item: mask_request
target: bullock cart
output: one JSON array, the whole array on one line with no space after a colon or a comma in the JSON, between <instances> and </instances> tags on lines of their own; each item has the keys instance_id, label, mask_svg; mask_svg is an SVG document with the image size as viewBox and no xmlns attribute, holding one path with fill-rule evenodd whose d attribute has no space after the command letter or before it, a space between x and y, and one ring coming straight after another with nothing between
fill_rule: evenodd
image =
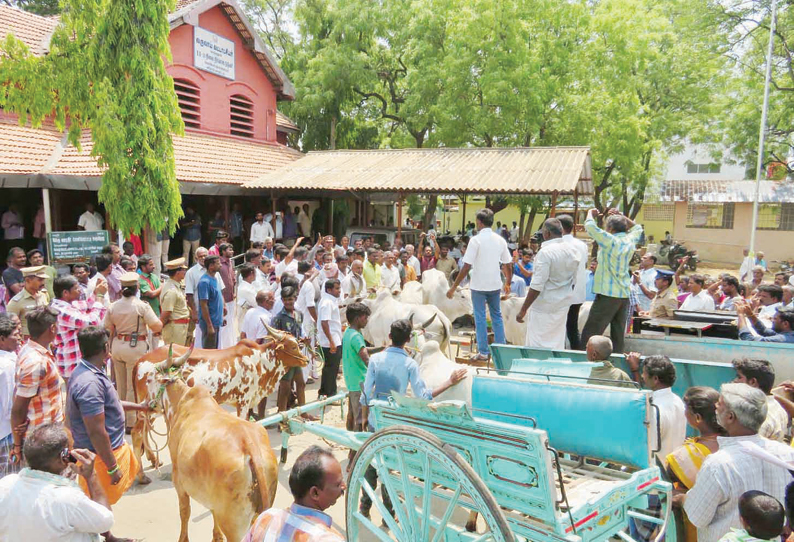
<instances>
[{"instance_id":1,"label":"bullock cart","mask_svg":"<svg viewBox=\"0 0 794 542\"><path fill-rule=\"evenodd\" d=\"M286 460L289 436L307 432L358 451L349 469L346 512L347 540L448 541L518 541L579 542L604 541L614 537L630 542L629 523L636 520L648 521L654 529L654 540L661 540L671 516L671 487L653 461L651 416L657 416L648 391L605 387L569 382L549 382L541 378L503 376L492 372L474 376L471 407L462 402L433 402L396 395L373 405L375 433L353 432L303 420L299 414L323 408L344 398L345 393L261 420L262 425L282 424L282 461ZM373 500L373 508L387 529L359 510L359 497L362 491ZM655 495L661 504L660 513L649 512L649 495ZM372 487L368 470L377 472L381 489L380 494ZM667 539L675 541L675 532L667 532ZM387 500L395 506L389 514Z\"/></svg>"}]
</instances>

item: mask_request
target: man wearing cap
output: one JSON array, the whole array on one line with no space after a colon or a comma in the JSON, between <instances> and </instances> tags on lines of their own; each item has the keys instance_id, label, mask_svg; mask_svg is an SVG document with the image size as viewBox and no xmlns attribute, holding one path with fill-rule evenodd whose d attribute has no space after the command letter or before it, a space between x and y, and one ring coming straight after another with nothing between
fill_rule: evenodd
<instances>
[{"instance_id":1,"label":"man wearing cap","mask_svg":"<svg viewBox=\"0 0 794 542\"><path fill-rule=\"evenodd\" d=\"M45 281L48 277L44 265L40 266L21 268L24 279L24 286L22 290L11 299L7 306L7 312L18 316L22 325L21 331L23 340L28 339L30 335L28 329L26 314L37 307L47 305L49 301L46 293L43 289Z\"/></svg>"},{"instance_id":2,"label":"man wearing cap","mask_svg":"<svg viewBox=\"0 0 794 542\"><path fill-rule=\"evenodd\" d=\"M165 345L173 344L186 345L188 328L190 321L190 313L184 291L184 285L183 281L187 271L184 258L180 258L166 262L166 272L169 278L163 286L160 295L161 314L160 319L163 324L162 338Z\"/></svg>"},{"instance_id":3,"label":"man wearing cap","mask_svg":"<svg viewBox=\"0 0 794 542\"><path fill-rule=\"evenodd\" d=\"M119 397L130 402L134 401L133 369L139 358L149 350L147 339L147 327L155 333L162 331L163 325L149 305L136 297L139 281L139 274L132 272L120 276L121 298L110 306L104 321L104 326L110 333L111 354ZM133 426L135 419L134 413L126 413L126 424L128 431Z\"/></svg>"},{"instance_id":4,"label":"man wearing cap","mask_svg":"<svg viewBox=\"0 0 794 542\"><path fill-rule=\"evenodd\" d=\"M651 303L649 312L640 311L640 315L652 318L674 319L674 311L678 309L677 295L672 286L674 279L674 272L663 270L656 270L657 274L654 282L654 286L656 293Z\"/></svg>"}]
</instances>

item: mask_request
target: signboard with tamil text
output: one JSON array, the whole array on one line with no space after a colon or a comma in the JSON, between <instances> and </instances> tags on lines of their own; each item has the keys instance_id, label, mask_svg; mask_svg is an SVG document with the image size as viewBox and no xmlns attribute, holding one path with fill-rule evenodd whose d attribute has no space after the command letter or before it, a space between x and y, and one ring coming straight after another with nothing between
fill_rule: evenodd
<instances>
[{"instance_id":1,"label":"signboard with tamil text","mask_svg":"<svg viewBox=\"0 0 794 542\"><path fill-rule=\"evenodd\" d=\"M200 27L196 26L194 30L194 66L198 69L235 81L235 43L231 40L225 38Z\"/></svg>"},{"instance_id":2,"label":"signboard with tamil text","mask_svg":"<svg viewBox=\"0 0 794 542\"><path fill-rule=\"evenodd\" d=\"M61 231L48 233L49 258L51 262L66 263L86 262L93 256L100 253L102 249L109 241L108 231L104 230L96 231Z\"/></svg>"}]
</instances>

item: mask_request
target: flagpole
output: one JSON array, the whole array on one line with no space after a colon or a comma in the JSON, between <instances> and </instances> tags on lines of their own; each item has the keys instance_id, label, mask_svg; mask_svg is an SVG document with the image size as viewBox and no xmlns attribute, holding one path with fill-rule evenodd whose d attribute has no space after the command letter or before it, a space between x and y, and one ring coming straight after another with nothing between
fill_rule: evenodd
<instances>
[{"instance_id":1,"label":"flagpole","mask_svg":"<svg viewBox=\"0 0 794 542\"><path fill-rule=\"evenodd\" d=\"M760 192L760 184L762 179L765 136L767 125L768 107L770 87L773 49L774 43L774 35L776 24L776 8L777 0L772 0L771 9L771 18L769 40L767 53L763 105L761 123L759 133L759 139L757 163L756 168L756 181L754 198L753 203L753 210L751 234L749 250L752 257L755 253L755 247L756 231L758 220L758 212Z\"/></svg>"}]
</instances>

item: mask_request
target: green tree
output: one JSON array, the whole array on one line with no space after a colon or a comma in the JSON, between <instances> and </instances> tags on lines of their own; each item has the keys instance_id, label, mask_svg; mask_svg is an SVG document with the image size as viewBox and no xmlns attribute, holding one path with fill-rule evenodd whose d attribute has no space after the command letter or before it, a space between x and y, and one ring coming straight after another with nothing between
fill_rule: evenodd
<instances>
[{"instance_id":1,"label":"green tree","mask_svg":"<svg viewBox=\"0 0 794 542\"><path fill-rule=\"evenodd\" d=\"M709 4L710 9L704 16L706 31L724 43L726 57L735 76L715 98L721 110L728 112L722 120L727 142L736 156L754 170L757 158L767 50L770 27L771 7L769 0L749 3L736 0L715 0ZM763 165L768 166L772 163L786 164L788 155L794 145L794 50L794 13L790 2L778 2L776 29L774 37L768 120ZM788 174L794 173L790 167L786 166Z\"/></svg>"},{"instance_id":2,"label":"green tree","mask_svg":"<svg viewBox=\"0 0 794 542\"><path fill-rule=\"evenodd\" d=\"M630 217L636 217L644 202L646 190L659 173L666 153L677 150L686 138L705 138L720 131L715 121L719 116L713 98L724 83L726 72L719 41L702 32L699 14L705 5L698 0L655 2L651 0L602 0L592 5L589 45L582 48L583 60L577 63L579 86L570 102L559 138L591 145L592 151L595 205L600 209L620 206Z\"/></svg>"},{"instance_id":3,"label":"green tree","mask_svg":"<svg viewBox=\"0 0 794 542\"><path fill-rule=\"evenodd\" d=\"M45 16L57 15L60 11L60 4L59 0L0 0L1 4L17 7L23 10L40 15Z\"/></svg>"},{"instance_id":4,"label":"green tree","mask_svg":"<svg viewBox=\"0 0 794 542\"><path fill-rule=\"evenodd\" d=\"M0 108L19 115L20 121L38 126L50 115L60 130L68 127L69 142L79 147L82 129L90 130L92 143L91 152L104 172L99 198L109 212L112 226L126 232L138 233L149 224L156 232L167 227L173 232L181 213L181 198L176 177L171 134L184 132L172 80L165 71L164 59L170 59L168 14L174 7L174 0L63 0L61 23L53 34L48 55L41 57L32 56L26 46L10 35L0 47Z\"/></svg>"}]
</instances>

